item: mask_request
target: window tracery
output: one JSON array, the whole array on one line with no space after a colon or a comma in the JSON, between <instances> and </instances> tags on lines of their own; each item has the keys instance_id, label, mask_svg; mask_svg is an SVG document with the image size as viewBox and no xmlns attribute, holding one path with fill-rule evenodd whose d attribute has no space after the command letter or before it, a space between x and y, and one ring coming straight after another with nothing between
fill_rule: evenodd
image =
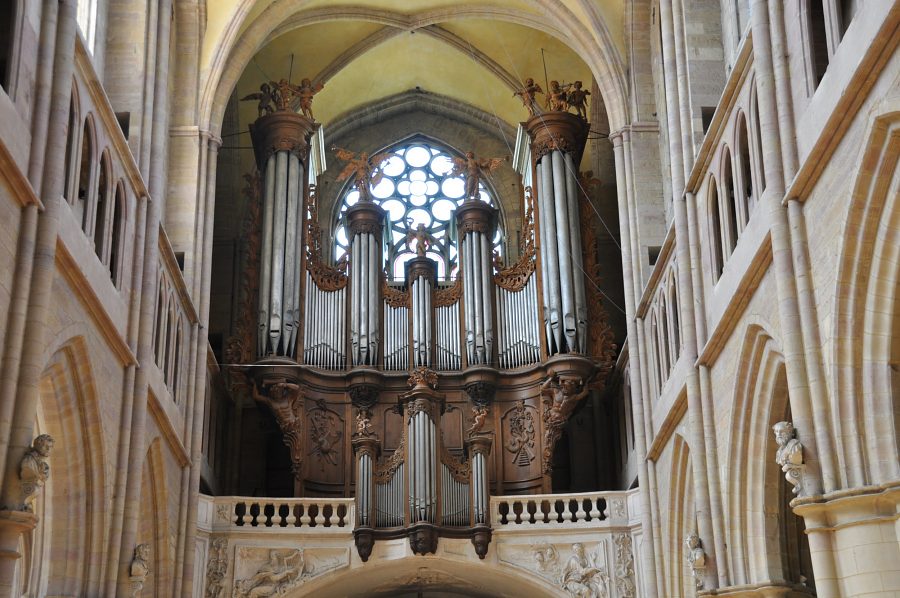
<instances>
[{"instance_id":1,"label":"window tracery","mask_svg":"<svg viewBox=\"0 0 900 598\"><path fill-rule=\"evenodd\" d=\"M371 190L371 199L386 211L388 220L384 237L386 270L389 280L403 280L406 262L415 256L415 241L409 241L411 232L421 223L432 239L425 255L438 263L437 275L440 280L455 279L458 269L457 235L454 218L456 208L463 203L465 192L465 183L462 177L453 175L453 157L449 150L423 139L414 139L387 150L393 155L380 166L384 176ZM339 260L348 252L350 240L346 225L346 210L359 200L359 192L352 182L342 191L334 238L334 259ZM479 182L480 198L491 206L497 205L489 190ZM493 241L495 251L502 253L502 232L499 225Z\"/></svg>"}]
</instances>

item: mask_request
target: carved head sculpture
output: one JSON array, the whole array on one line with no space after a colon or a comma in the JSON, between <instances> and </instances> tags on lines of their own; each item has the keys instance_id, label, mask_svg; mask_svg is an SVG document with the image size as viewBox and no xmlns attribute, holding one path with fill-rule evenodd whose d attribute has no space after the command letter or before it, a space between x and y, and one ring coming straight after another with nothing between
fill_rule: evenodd
<instances>
[{"instance_id":1,"label":"carved head sculpture","mask_svg":"<svg viewBox=\"0 0 900 598\"><path fill-rule=\"evenodd\" d=\"M583 544L579 543L573 543L572 548L574 555L580 559L584 559L585 555L585 550Z\"/></svg>"},{"instance_id":2,"label":"carved head sculpture","mask_svg":"<svg viewBox=\"0 0 900 598\"><path fill-rule=\"evenodd\" d=\"M554 80L551 80L549 84L551 91L559 91L560 87L560 85L558 81Z\"/></svg>"},{"instance_id":3,"label":"carved head sculpture","mask_svg":"<svg viewBox=\"0 0 900 598\"><path fill-rule=\"evenodd\" d=\"M466 154L466 158L469 159L473 159L474 157L474 152L472 151L467 151Z\"/></svg>"},{"instance_id":4,"label":"carved head sculpture","mask_svg":"<svg viewBox=\"0 0 900 598\"><path fill-rule=\"evenodd\" d=\"M305 87L310 86L311 86L311 82L309 78L303 78L301 81L301 86Z\"/></svg>"},{"instance_id":5,"label":"carved head sculpture","mask_svg":"<svg viewBox=\"0 0 900 598\"><path fill-rule=\"evenodd\" d=\"M776 423L773 427L776 441L779 447L784 447L795 435L795 429L791 422L784 421Z\"/></svg>"},{"instance_id":6,"label":"carved head sculpture","mask_svg":"<svg viewBox=\"0 0 900 598\"><path fill-rule=\"evenodd\" d=\"M535 83L534 82L533 78L529 77L530 78L526 78L524 83L526 87L529 87L533 85Z\"/></svg>"},{"instance_id":7,"label":"carved head sculpture","mask_svg":"<svg viewBox=\"0 0 900 598\"><path fill-rule=\"evenodd\" d=\"M576 80L573 85L575 89L581 89L583 84L582 81L578 80Z\"/></svg>"},{"instance_id":8,"label":"carved head sculpture","mask_svg":"<svg viewBox=\"0 0 900 598\"><path fill-rule=\"evenodd\" d=\"M151 549L150 545L146 543L142 543L137 545L135 549L134 554L135 558L140 558L141 560L148 561L151 557Z\"/></svg>"},{"instance_id":9,"label":"carved head sculpture","mask_svg":"<svg viewBox=\"0 0 900 598\"><path fill-rule=\"evenodd\" d=\"M685 538L685 544L690 551L697 549L700 545L700 538L696 532L690 532Z\"/></svg>"},{"instance_id":10,"label":"carved head sculpture","mask_svg":"<svg viewBox=\"0 0 900 598\"><path fill-rule=\"evenodd\" d=\"M567 398L576 394L580 391L582 384L581 380L577 378L561 378L560 383L563 393Z\"/></svg>"},{"instance_id":11,"label":"carved head sculpture","mask_svg":"<svg viewBox=\"0 0 900 598\"><path fill-rule=\"evenodd\" d=\"M38 454L45 458L49 457L50 452L54 445L54 439L48 434L42 434L34 439L33 446Z\"/></svg>"}]
</instances>

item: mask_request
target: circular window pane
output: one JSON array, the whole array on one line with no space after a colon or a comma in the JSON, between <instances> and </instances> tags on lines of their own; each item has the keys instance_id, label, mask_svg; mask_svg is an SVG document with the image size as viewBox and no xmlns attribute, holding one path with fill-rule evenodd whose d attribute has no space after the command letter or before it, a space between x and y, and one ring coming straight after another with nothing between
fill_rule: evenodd
<instances>
[{"instance_id":1,"label":"circular window pane","mask_svg":"<svg viewBox=\"0 0 900 598\"><path fill-rule=\"evenodd\" d=\"M462 179L457 177L453 177L444 180L441 186L442 193L450 198L459 198L463 196L465 192L465 185Z\"/></svg>"},{"instance_id":2,"label":"circular window pane","mask_svg":"<svg viewBox=\"0 0 900 598\"><path fill-rule=\"evenodd\" d=\"M410 195L410 201L413 205L418 206L424 206L427 202L427 197L424 195Z\"/></svg>"},{"instance_id":3,"label":"circular window pane","mask_svg":"<svg viewBox=\"0 0 900 598\"><path fill-rule=\"evenodd\" d=\"M427 187L426 183L417 179L410 184L410 192L414 195L423 195L426 193Z\"/></svg>"},{"instance_id":4,"label":"circular window pane","mask_svg":"<svg viewBox=\"0 0 900 598\"><path fill-rule=\"evenodd\" d=\"M444 155L437 155L431 162L430 168L435 175L442 176L449 174L454 166L453 162L450 156Z\"/></svg>"},{"instance_id":5,"label":"circular window pane","mask_svg":"<svg viewBox=\"0 0 900 598\"><path fill-rule=\"evenodd\" d=\"M355 204L359 199L359 191L355 189L346 195L344 202L346 206L351 206Z\"/></svg>"},{"instance_id":6,"label":"circular window pane","mask_svg":"<svg viewBox=\"0 0 900 598\"><path fill-rule=\"evenodd\" d=\"M414 182L417 181L427 181L427 174L422 170L417 170L410 171L409 176L409 180Z\"/></svg>"},{"instance_id":7,"label":"circular window pane","mask_svg":"<svg viewBox=\"0 0 900 598\"><path fill-rule=\"evenodd\" d=\"M392 199L384 202L381 206L384 209L389 213L389 217L392 222L399 222L403 220L406 211L406 207L400 200Z\"/></svg>"},{"instance_id":8,"label":"circular window pane","mask_svg":"<svg viewBox=\"0 0 900 598\"><path fill-rule=\"evenodd\" d=\"M425 148L421 146L412 146L406 151L405 158L407 163L414 167L421 167L426 165L431 159L431 153Z\"/></svg>"},{"instance_id":9,"label":"circular window pane","mask_svg":"<svg viewBox=\"0 0 900 598\"><path fill-rule=\"evenodd\" d=\"M342 246L348 246L348 240L345 228L340 228L336 233L335 238L337 243Z\"/></svg>"},{"instance_id":10,"label":"circular window pane","mask_svg":"<svg viewBox=\"0 0 900 598\"><path fill-rule=\"evenodd\" d=\"M456 207L456 206L453 202L446 199L439 199L433 203L431 207L433 215L438 219L444 221L448 221L451 217Z\"/></svg>"},{"instance_id":11,"label":"circular window pane","mask_svg":"<svg viewBox=\"0 0 900 598\"><path fill-rule=\"evenodd\" d=\"M411 221L410 228L415 229L420 224L425 225L426 229L432 225L432 217L430 213L423 209L415 209L410 211L408 217Z\"/></svg>"},{"instance_id":12,"label":"circular window pane","mask_svg":"<svg viewBox=\"0 0 900 598\"><path fill-rule=\"evenodd\" d=\"M372 194L377 198L383 199L389 197L393 194L395 186L391 179L385 177L374 187L372 189Z\"/></svg>"},{"instance_id":13,"label":"circular window pane","mask_svg":"<svg viewBox=\"0 0 900 598\"><path fill-rule=\"evenodd\" d=\"M406 180L401 180L397 185L397 191L402 195L410 195L410 181Z\"/></svg>"},{"instance_id":14,"label":"circular window pane","mask_svg":"<svg viewBox=\"0 0 900 598\"><path fill-rule=\"evenodd\" d=\"M440 187L438 183L434 180L428 180L426 183L426 189L425 193L431 196L438 194Z\"/></svg>"},{"instance_id":15,"label":"circular window pane","mask_svg":"<svg viewBox=\"0 0 900 598\"><path fill-rule=\"evenodd\" d=\"M405 169L405 163L402 157L395 155L382 163L382 172L386 175L392 177L399 176Z\"/></svg>"}]
</instances>

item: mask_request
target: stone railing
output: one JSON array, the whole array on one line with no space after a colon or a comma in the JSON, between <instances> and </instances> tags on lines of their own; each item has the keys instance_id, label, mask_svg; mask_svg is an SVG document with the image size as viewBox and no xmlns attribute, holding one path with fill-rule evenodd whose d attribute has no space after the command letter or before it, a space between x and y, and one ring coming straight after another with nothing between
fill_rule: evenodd
<instances>
[{"instance_id":1,"label":"stone railing","mask_svg":"<svg viewBox=\"0 0 900 598\"><path fill-rule=\"evenodd\" d=\"M281 499L245 497L214 497L200 495L198 526L211 532L238 531L271 531L327 533L349 534L355 526L355 500L340 498L287 498Z\"/></svg>"},{"instance_id":2,"label":"stone railing","mask_svg":"<svg viewBox=\"0 0 900 598\"><path fill-rule=\"evenodd\" d=\"M496 530L507 529L534 529L531 526L592 528L628 525L630 508L628 502L633 493L627 492L605 492L599 493L547 494L541 495L493 496L490 500L491 526Z\"/></svg>"}]
</instances>

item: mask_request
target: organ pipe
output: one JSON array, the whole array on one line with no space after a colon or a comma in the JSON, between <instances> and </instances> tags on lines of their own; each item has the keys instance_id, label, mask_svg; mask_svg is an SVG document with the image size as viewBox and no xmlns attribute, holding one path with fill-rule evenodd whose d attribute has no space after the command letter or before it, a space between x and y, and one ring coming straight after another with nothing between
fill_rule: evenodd
<instances>
[{"instance_id":1,"label":"organ pipe","mask_svg":"<svg viewBox=\"0 0 900 598\"><path fill-rule=\"evenodd\" d=\"M491 244L496 224L496 211L480 199L468 199L457 209L456 216L458 229L462 237L460 258L463 275L463 293L464 299L466 351L468 365L487 365L492 363L494 340L492 289L493 285Z\"/></svg>"},{"instance_id":2,"label":"organ pipe","mask_svg":"<svg viewBox=\"0 0 900 598\"><path fill-rule=\"evenodd\" d=\"M261 358L269 356L295 357L300 323L300 258L302 251L302 226L306 200L305 174L308 162L309 140L318 125L305 117L288 110L280 110L260 118L249 127L258 167L264 173L258 302L257 356Z\"/></svg>"},{"instance_id":3,"label":"organ pipe","mask_svg":"<svg viewBox=\"0 0 900 598\"><path fill-rule=\"evenodd\" d=\"M587 348L587 313L578 207L578 193L577 168L589 128L587 123L578 116L563 111L552 111L531 119L525 124L532 141L531 150L536 166L538 195L537 199L545 334L549 356L564 353L584 353Z\"/></svg>"},{"instance_id":4,"label":"organ pipe","mask_svg":"<svg viewBox=\"0 0 900 598\"><path fill-rule=\"evenodd\" d=\"M350 269L351 273L351 362L354 367L363 366L372 367L378 365L380 338L381 291L379 282L382 262L381 232L385 214L381 208L369 200L361 200L347 210L348 227L351 237Z\"/></svg>"}]
</instances>

